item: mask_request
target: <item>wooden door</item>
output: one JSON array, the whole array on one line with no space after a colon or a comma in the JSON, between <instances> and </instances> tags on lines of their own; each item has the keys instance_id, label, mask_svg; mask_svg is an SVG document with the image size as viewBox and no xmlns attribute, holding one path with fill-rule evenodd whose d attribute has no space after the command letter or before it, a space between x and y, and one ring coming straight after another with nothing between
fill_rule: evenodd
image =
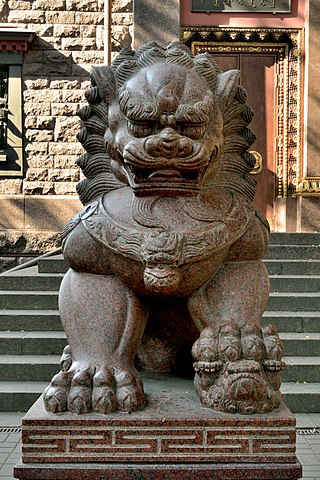
<instances>
[{"instance_id":1,"label":"wooden door","mask_svg":"<svg viewBox=\"0 0 320 480\"><path fill-rule=\"evenodd\" d=\"M250 124L250 128L255 132L257 139L251 148L251 151L258 152L262 158L262 168L261 172L255 175L257 182L257 193L255 199L255 205L266 215L272 227L274 222L274 210L276 183L276 158L277 118L277 94L276 90L277 82L277 52L261 54L247 52L245 53L229 53L212 53L220 68L223 71L236 68L240 70L240 83L247 89L248 95L248 103L253 109L255 114L253 122Z\"/></svg>"}]
</instances>

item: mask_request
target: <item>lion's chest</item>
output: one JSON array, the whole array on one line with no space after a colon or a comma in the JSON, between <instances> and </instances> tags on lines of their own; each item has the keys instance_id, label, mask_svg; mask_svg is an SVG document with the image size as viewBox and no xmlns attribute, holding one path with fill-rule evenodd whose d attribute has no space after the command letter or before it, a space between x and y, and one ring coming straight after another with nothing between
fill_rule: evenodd
<instances>
[{"instance_id":1,"label":"lion's chest","mask_svg":"<svg viewBox=\"0 0 320 480\"><path fill-rule=\"evenodd\" d=\"M223 250L239 238L246 229L251 216L251 209L246 209L236 201L233 196L229 198L226 205L219 203L215 207L191 200L180 201L174 198L150 198L134 199L130 207L123 202L122 208L114 202L108 201L108 195L103 199L92 203L81 216L82 222L89 234L100 243L113 252L130 258L147 265L156 265L163 264L179 266L197 261Z\"/></svg>"},{"instance_id":2,"label":"lion's chest","mask_svg":"<svg viewBox=\"0 0 320 480\"><path fill-rule=\"evenodd\" d=\"M169 198L131 198L132 202L117 202L107 195L99 201L93 202L81 213L81 221L90 236L109 251L114 273L120 276L125 262L129 281L136 281L147 288L155 293L172 293L184 285L202 284L214 273L227 253L229 246L241 236L246 229L252 217L252 209L246 208L232 195L227 197L227 202L217 201L208 204L202 200L194 200Z\"/></svg>"}]
</instances>

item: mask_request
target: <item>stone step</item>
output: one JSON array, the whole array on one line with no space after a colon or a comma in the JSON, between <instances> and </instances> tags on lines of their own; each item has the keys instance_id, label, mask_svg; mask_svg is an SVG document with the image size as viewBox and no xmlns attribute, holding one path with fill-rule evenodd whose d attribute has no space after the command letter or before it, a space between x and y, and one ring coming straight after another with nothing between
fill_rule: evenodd
<instances>
[{"instance_id":1,"label":"stone step","mask_svg":"<svg viewBox=\"0 0 320 480\"><path fill-rule=\"evenodd\" d=\"M9 290L22 291L28 291L37 290L52 291L59 290L60 284L63 278L63 274L39 274L36 266L35 266L0 276L0 290L11 291Z\"/></svg>"},{"instance_id":2,"label":"stone step","mask_svg":"<svg viewBox=\"0 0 320 480\"><path fill-rule=\"evenodd\" d=\"M286 333L280 332L280 336L283 341L284 345L285 351L286 356L316 356L320 354L320 333Z\"/></svg>"},{"instance_id":3,"label":"stone step","mask_svg":"<svg viewBox=\"0 0 320 480\"><path fill-rule=\"evenodd\" d=\"M268 311L272 310L273 311L302 311L300 310L309 311L320 311L320 292L279 292L271 292L266 310Z\"/></svg>"},{"instance_id":4,"label":"stone step","mask_svg":"<svg viewBox=\"0 0 320 480\"><path fill-rule=\"evenodd\" d=\"M65 273L68 269L67 263L65 261L62 255L62 254L39 260L38 265L38 269L39 273Z\"/></svg>"},{"instance_id":5,"label":"stone step","mask_svg":"<svg viewBox=\"0 0 320 480\"><path fill-rule=\"evenodd\" d=\"M269 247L268 253L265 258L265 262L268 268L270 274L277 274L282 273L289 274L299 274L320 275L320 245L277 245L271 244ZM69 269L62 255L55 256L40 260L38 265L39 273L64 273ZM304 265L306 261L306 267Z\"/></svg>"},{"instance_id":6,"label":"stone step","mask_svg":"<svg viewBox=\"0 0 320 480\"><path fill-rule=\"evenodd\" d=\"M0 310L0 329L3 331L62 331L63 329L58 310L13 310L8 309L4 310ZM275 325L280 332L292 332L301 333L306 332L315 333L320 332L320 311L275 311L269 310L264 312L262 320L263 325L271 323Z\"/></svg>"},{"instance_id":7,"label":"stone step","mask_svg":"<svg viewBox=\"0 0 320 480\"><path fill-rule=\"evenodd\" d=\"M0 350L3 355L61 355L63 349L67 343L66 336L63 331L0 331ZM288 333L280 332L280 336L284 343L286 355L293 355L316 356L320 351L320 333L296 333L290 332Z\"/></svg>"},{"instance_id":8,"label":"stone step","mask_svg":"<svg viewBox=\"0 0 320 480\"><path fill-rule=\"evenodd\" d=\"M0 310L0 329L3 331L23 331L27 332L38 331L63 331L63 329L58 310ZM263 317L262 326L270 323L275 325L279 332L312 333L316 333L320 332L320 312L316 311L299 311L295 312L285 311L265 311Z\"/></svg>"},{"instance_id":9,"label":"stone step","mask_svg":"<svg viewBox=\"0 0 320 480\"><path fill-rule=\"evenodd\" d=\"M316 413L320 412L320 383L295 383L283 382L281 386L281 390L283 399L289 408L293 413Z\"/></svg>"},{"instance_id":10,"label":"stone step","mask_svg":"<svg viewBox=\"0 0 320 480\"><path fill-rule=\"evenodd\" d=\"M61 355L64 348L67 343L65 332L43 331L34 331L30 332L22 331L0 331L0 350L2 355Z\"/></svg>"},{"instance_id":11,"label":"stone step","mask_svg":"<svg viewBox=\"0 0 320 480\"><path fill-rule=\"evenodd\" d=\"M10 381L10 382L0 381L0 412L27 412L29 409L40 396L48 384L48 382L23 381L19 382Z\"/></svg>"},{"instance_id":12,"label":"stone step","mask_svg":"<svg viewBox=\"0 0 320 480\"><path fill-rule=\"evenodd\" d=\"M11 291L0 291L0 309L26 309L57 310L58 308L58 291L15 291Z\"/></svg>"},{"instance_id":13,"label":"stone step","mask_svg":"<svg viewBox=\"0 0 320 480\"><path fill-rule=\"evenodd\" d=\"M320 260L299 260L269 259L265 259L264 262L270 275L304 275L308 276L315 275L320 275Z\"/></svg>"},{"instance_id":14,"label":"stone step","mask_svg":"<svg viewBox=\"0 0 320 480\"><path fill-rule=\"evenodd\" d=\"M275 325L280 332L292 332L301 333L305 332L316 333L320 332L320 311L298 311L294 312L290 311L266 311L263 315L262 324L265 325L271 323Z\"/></svg>"},{"instance_id":15,"label":"stone step","mask_svg":"<svg viewBox=\"0 0 320 480\"><path fill-rule=\"evenodd\" d=\"M37 267L32 267L25 270L14 272L10 274L0 276L0 290L9 291L13 290L20 291L31 291L35 290L54 291L58 291L63 277L63 273L47 273L37 274ZM320 275L301 274L301 270L299 275L292 274L292 275L283 274L282 272L278 273L270 273L271 288L275 291L300 291L311 292L320 290Z\"/></svg>"},{"instance_id":16,"label":"stone step","mask_svg":"<svg viewBox=\"0 0 320 480\"><path fill-rule=\"evenodd\" d=\"M272 292L320 292L320 275L315 276L297 275L270 275L270 287Z\"/></svg>"},{"instance_id":17,"label":"stone step","mask_svg":"<svg viewBox=\"0 0 320 480\"><path fill-rule=\"evenodd\" d=\"M63 330L58 310L31 310L0 310L0 326L1 330L5 331L9 330L14 331L22 330L27 331L59 331Z\"/></svg>"},{"instance_id":18,"label":"stone step","mask_svg":"<svg viewBox=\"0 0 320 480\"><path fill-rule=\"evenodd\" d=\"M320 260L320 249L319 245L278 245L270 244L265 258L274 259L281 259L294 260L292 259L300 260L305 259L309 260L311 259Z\"/></svg>"},{"instance_id":19,"label":"stone step","mask_svg":"<svg viewBox=\"0 0 320 480\"><path fill-rule=\"evenodd\" d=\"M316 232L289 233L283 232L272 232L270 235L270 244L298 245L320 245L320 234Z\"/></svg>"},{"instance_id":20,"label":"stone step","mask_svg":"<svg viewBox=\"0 0 320 480\"><path fill-rule=\"evenodd\" d=\"M38 274L34 266L33 268L11 274L0 276L0 291L58 291L64 274ZM320 275L288 275L279 273L277 274L270 274L271 291L304 292L320 291Z\"/></svg>"},{"instance_id":21,"label":"stone step","mask_svg":"<svg viewBox=\"0 0 320 480\"><path fill-rule=\"evenodd\" d=\"M59 361L60 363L60 355L0 355L0 381L22 381L26 382L30 381L43 382L49 382L54 375L60 371Z\"/></svg>"},{"instance_id":22,"label":"stone step","mask_svg":"<svg viewBox=\"0 0 320 480\"><path fill-rule=\"evenodd\" d=\"M31 267L24 270L10 273L10 274L0 276L0 290L9 291L32 291L36 290L51 291L58 291L64 275L61 273L45 273L39 274L37 268L38 267ZM286 291L290 292L299 291L320 291L320 275L312 275L308 274L303 275L300 270L300 274L287 275L276 269L279 273L270 274L271 289L274 291Z\"/></svg>"},{"instance_id":23,"label":"stone step","mask_svg":"<svg viewBox=\"0 0 320 480\"><path fill-rule=\"evenodd\" d=\"M320 382L320 356L285 356L284 359L287 365L283 371L281 377L284 382L305 383L315 383Z\"/></svg>"}]
</instances>

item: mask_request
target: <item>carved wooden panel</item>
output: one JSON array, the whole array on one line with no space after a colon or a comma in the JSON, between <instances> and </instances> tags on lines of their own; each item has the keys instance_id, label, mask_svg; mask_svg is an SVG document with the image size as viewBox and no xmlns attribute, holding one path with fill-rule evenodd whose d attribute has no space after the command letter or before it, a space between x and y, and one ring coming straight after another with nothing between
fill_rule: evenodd
<instances>
[{"instance_id":1,"label":"carved wooden panel","mask_svg":"<svg viewBox=\"0 0 320 480\"><path fill-rule=\"evenodd\" d=\"M224 60L225 69L232 68L238 57L250 55L254 56L253 65L259 56L269 57L274 55L274 72L267 72L275 77L274 120L275 127L274 140L274 166L272 170L275 176L275 196L282 197L294 196L298 193L302 175L302 76L303 54L302 46L303 38L303 29L232 28L228 27L184 27L181 34L182 40L195 53L202 51L207 51L228 57L228 60ZM269 122L266 126L264 135L269 137L272 126ZM266 110L270 116L270 101L266 106ZM249 67L247 75L244 68L243 76L252 74ZM269 178L266 185L268 189ZM261 131L256 131L259 136ZM253 129L257 129L255 124Z\"/></svg>"}]
</instances>

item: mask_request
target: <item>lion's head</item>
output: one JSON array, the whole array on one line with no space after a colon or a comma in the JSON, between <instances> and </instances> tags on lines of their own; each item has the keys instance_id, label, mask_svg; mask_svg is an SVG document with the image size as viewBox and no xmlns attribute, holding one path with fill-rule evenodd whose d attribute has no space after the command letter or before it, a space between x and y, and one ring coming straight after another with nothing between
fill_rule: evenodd
<instances>
[{"instance_id":1,"label":"lion's head","mask_svg":"<svg viewBox=\"0 0 320 480\"><path fill-rule=\"evenodd\" d=\"M244 89L238 85L239 72L235 70L221 73L214 59L207 53L193 56L183 44L173 43L164 49L152 41L136 52L129 50L122 51L111 67L94 68L91 76L93 87L86 95L89 105L77 112L84 122L84 128L77 136L87 151L78 161L87 179L79 184L78 192L84 204L101 193L125 184L129 185L137 196L158 194L183 195L197 195L204 185L226 185L254 198L254 182L246 176L252 168L254 160L247 150L254 140L254 136L247 126L253 115L251 110L246 104L246 95Z\"/></svg>"},{"instance_id":2,"label":"lion's head","mask_svg":"<svg viewBox=\"0 0 320 480\"><path fill-rule=\"evenodd\" d=\"M125 83L119 93L119 101L111 105L109 111L110 132L107 136L109 148L117 152L115 156L117 166L124 174L133 190L139 195L153 192L196 193L201 187L205 176L210 174L221 145L222 135L222 125L221 116L215 104L215 97L204 81L196 72L183 66L170 64L163 68L163 64L159 63L143 69Z\"/></svg>"}]
</instances>

